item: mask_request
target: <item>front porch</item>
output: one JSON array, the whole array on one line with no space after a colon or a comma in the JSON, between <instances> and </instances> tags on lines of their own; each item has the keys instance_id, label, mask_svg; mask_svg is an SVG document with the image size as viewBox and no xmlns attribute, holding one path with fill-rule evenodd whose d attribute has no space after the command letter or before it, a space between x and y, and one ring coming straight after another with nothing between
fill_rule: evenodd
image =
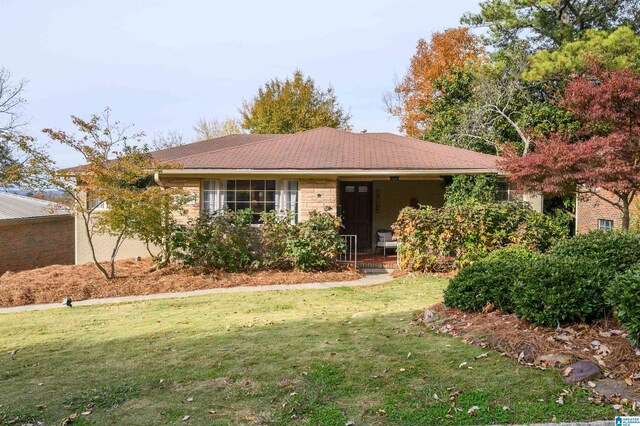
<instances>
[{"instance_id":1,"label":"front porch","mask_svg":"<svg viewBox=\"0 0 640 426\"><path fill-rule=\"evenodd\" d=\"M439 176L401 178L396 176L386 176L368 179L364 177L346 178L338 178L336 187L337 195L337 213L342 219L344 227L343 235L357 235L357 251L362 262L380 265L396 264L395 250L388 251L385 259L382 253L382 249L377 249L381 256L376 256L376 245L379 241L378 232L391 231L391 225L396 221L400 211L407 206L429 205L440 208L444 202L444 190L443 179ZM390 254L394 254L394 258L390 260Z\"/></svg>"},{"instance_id":2,"label":"front porch","mask_svg":"<svg viewBox=\"0 0 640 426\"><path fill-rule=\"evenodd\" d=\"M376 247L379 240L378 232L390 232L392 224L396 221L401 210L408 206L429 205L440 208L444 203L444 186L442 177L438 176L379 176L373 177L358 176L354 177L338 177L335 188L337 213L342 219L344 227L342 231L347 245L347 252L344 257L344 263L351 263L360 268L385 269L396 269L398 263L396 250L388 247L385 255L382 247Z\"/></svg>"}]
</instances>

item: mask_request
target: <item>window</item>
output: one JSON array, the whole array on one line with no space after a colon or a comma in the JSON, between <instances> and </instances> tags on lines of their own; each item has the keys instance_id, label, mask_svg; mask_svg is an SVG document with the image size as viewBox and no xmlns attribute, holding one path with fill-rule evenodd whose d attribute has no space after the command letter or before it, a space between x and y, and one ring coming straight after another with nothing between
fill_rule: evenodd
<instances>
[{"instance_id":1,"label":"window","mask_svg":"<svg viewBox=\"0 0 640 426\"><path fill-rule=\"evenodd\" d=\"M89 197L87 203L87 208L100 211L98 210L108 210L108 206L107 202L100 199L96 197Z\"/></svg>"},{"instance_id":2,"label":"window","mask_svg":"<svg viewBox=\"0 0 640 426\"><path fill-rule=\"evenodd\" d=\"M203 210L212 213L219 210L218 196L217 189L217 181L213 180L203 180L202 199L202 206Z\"/></svg>"},{"instance_id":3,"label":"window","mask_svg":"<svg viewBox=\"0 0 640 426\"><path fill-rule=\"evenodd\" d=\"M249 209L253 212L253 223L259 223L260 213L276 210L276 180L227 180L224 192L224 205L228 208L234 211Z\"/></svg>"},{"instance_id":4,"label":"window","mask_svg":"<svg viewBox=\"0 0 640 426\"><path fill-rule=\"evenodd\" d=\"M253 212L252 223L259 223L261 212L278 211L292 211L294 216L293 220L297 222L298 204L298 181L292 180L279 181L275 180L224 180L220 181L210 180L204 180L202 186L202 207L204 211L214 212L223 208L228 208L234 211L249 209Z\"/></svg>"},{"instance_id":5,"label":"window","mask_svg":"<svg viewBox=\"0 0 640 426\"><path fill-rule=\"evenodd\" d=\"M609 230L607 231L613 230L614 224L613 220L607 219L598 219L597 224L597 229L602 230Z\"/></svg>"},{"instance_id":6,"label":"window","mask_svg":"<svg viewBox=\"0 0 640 426\"><path fill-rule=\"evenodd\" d=\"M497 184L495 197L495 201L508 201L512 198L511 195L509 185L505 182L498 182Z\"/></svg>"},{"instance_id":7,"label":"window","mask_svg":"<svg viewBox=\"0 0 640 426\"><path fill-rule=\"evenodd\" d=\"M298 219L298 181L285 181L283 186L284 190L284 199L280 209L280 210L285 211L289 211L293 212L293 223L297 223Z\"/></svg>"}]
</instances>

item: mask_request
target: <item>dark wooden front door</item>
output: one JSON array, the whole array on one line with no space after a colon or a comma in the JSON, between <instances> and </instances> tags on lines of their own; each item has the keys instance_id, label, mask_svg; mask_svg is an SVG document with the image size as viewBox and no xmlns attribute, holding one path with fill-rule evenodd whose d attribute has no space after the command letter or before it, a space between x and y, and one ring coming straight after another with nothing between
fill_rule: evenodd
<instances>
[{"instance_id":1,"label":"dark wooden front door","mask_svg":"<svg viewBox=\"0 0 640 426\"><path fill-rule=\"evenodd\" d=\"M344 233L348 235L358 235L358 250L371 250L371 239L372 213L372 186L371 182L341 182L341 197L342 217L344 228Z\"/></svg>"}]
</instances>

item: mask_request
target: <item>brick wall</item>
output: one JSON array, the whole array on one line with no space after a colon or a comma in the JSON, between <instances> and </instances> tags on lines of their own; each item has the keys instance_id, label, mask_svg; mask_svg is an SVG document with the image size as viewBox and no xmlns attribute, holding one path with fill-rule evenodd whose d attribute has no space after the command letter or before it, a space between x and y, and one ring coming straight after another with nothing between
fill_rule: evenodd
<instances>
[{"instance_id":1,"label":"brick wall","mask_svg":"<svg viewBox=\"0 0 640 426\"><path fill-rule=\"evenodd\" d=\"M201 197L201 183L202 179L196 178L163 178L162 182L165 187L172 188L180 188L192 195L193 200L186 208L186 215L180 216L177 219L179 224L186 224L189 219L196 218L199 216L201 207L200 205Z\"/></svg>"},{"instance_id":2,"label":"brick wall","mask_svg":"<svg viewBox=\"0 0 640 426\"><path fill-rule=\"evenodd\" d=\"M299 179L299 220L303 221L309 218L309 213L314 210L323 211L325 207L331 207L330 212L335 215L337 212L337 180L313 179Z\"/></svg>"},{"instance_id":3,"label":"brick wall","mask_svg":"<svg viewBox=\"0 0 640 426\"><path fill-rule=\"evenodd\" d=\"M576 210L576 234L585 233L591 230L597 229L598 219L606 219L613 220L614 229L621 229L622 219L622 214L619 209L593 195L586 194L578 198ZM613 200L617 198L614 194L604 190L598 190L598 194Z\"/></svg>"},{"instance_id":4,"label":"brick wall","mask_svg":"<svg viewBox=\"0 0 640 426\"><path fill-rule=\"evenodd\" d=\"M57 264L74 264L74 220L72 216L67 217L56 217L33 220L27 220L18 222L12 221L0 224L0 274L9 271L19 271Z\"/></svg>"}]
</instances>

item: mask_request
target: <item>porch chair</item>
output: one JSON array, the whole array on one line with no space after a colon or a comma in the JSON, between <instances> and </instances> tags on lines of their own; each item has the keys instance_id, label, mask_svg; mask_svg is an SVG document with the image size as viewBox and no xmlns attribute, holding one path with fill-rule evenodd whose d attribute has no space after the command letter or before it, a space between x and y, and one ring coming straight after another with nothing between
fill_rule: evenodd
<instances>
[{"instance_id":1,"label":"porch chair","mask_svg":"<svg viewBox=\"0 0 640 426\"><path fill-rule=\"evenodd\" d=\"M379 229L377 232L378 237L378 241L376 245L376 252L378 248L382 248L383 252L383 257L386 257L386 252L387 248L397 250L398 245L397 241L393 241L393 235L392 231L385 229Z\"/></svg>"}]
</instances>

